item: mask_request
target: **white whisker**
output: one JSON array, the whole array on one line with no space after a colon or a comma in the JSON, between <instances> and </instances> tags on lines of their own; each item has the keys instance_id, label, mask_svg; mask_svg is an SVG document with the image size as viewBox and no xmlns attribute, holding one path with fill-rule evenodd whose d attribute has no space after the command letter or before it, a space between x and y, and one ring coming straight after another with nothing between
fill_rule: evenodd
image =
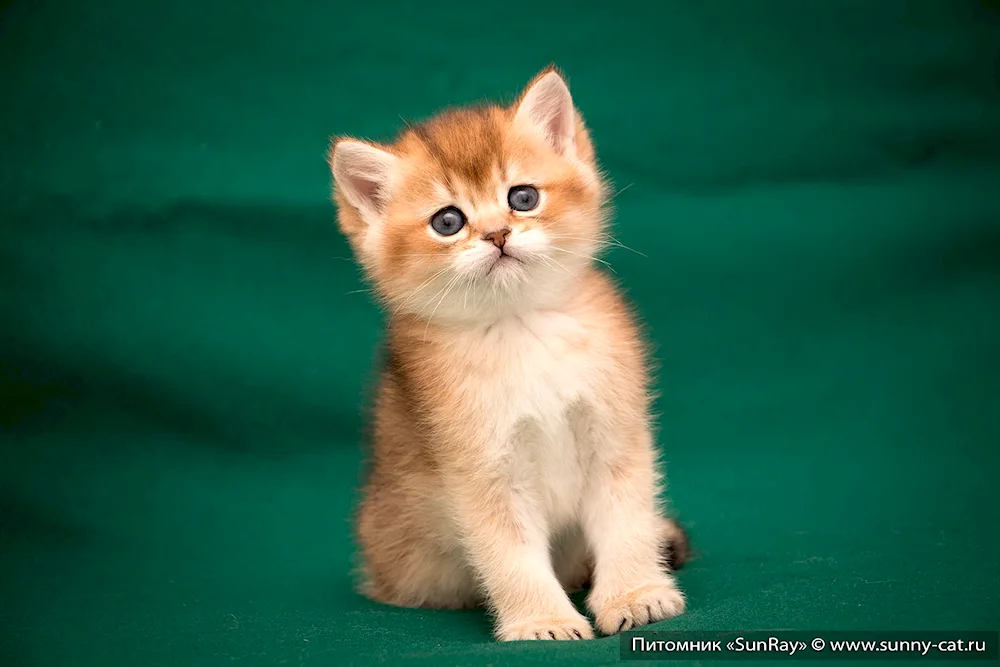
<instances>
[{"instance_id":1,"label":"white whisker","mask_svg":"<svg viewBox=\"0 0 1000 667\"><path fill-rule=\"evenodd\" d=\"M635 183L633 182L623 187L609 197L609 201L614 199L625 191L632 187Z\"/></svg>"},{"instance_id":2,"label":"white whisker","mask_svg":"<svg viewBox=\"0 0 1000 667\"><path fill-rule=\"evenodd\" d=\"M423 336L425 342L429 326L441 304L448 295L455 284L457 284L461 277L461 274L455 274L444 287L442 291L444 292L436 304L430 315L427 319Z\"/></svg>"},{"instance_id":3,"label":"white whisker","mask_svg":"<svg viewBox=\"0 0 1000 667\"><path fill-rule=\"evenodd\" d=\"M544 262L548 266L561 269L569 275L572 276L573 274L567 267L553 258L543 255L539 254L534 256L536 258Z\"/></svg>"},{"instance_id":4,"label":"white whisker","mask_svg":"<svg viewBox=\"0 0 1000 667\"><path fill-rule=\"evenodd\" d=\"M448 270L448 267L444 267L433 274L416 288L401 302L398 305L390 316L390 320L404 307L409 304L416 295L421 290Z\"/></svg>"},{"instance_id":5,"label":"white whisker","mask_svg":"<svg viewBox=\"0 0 1000 667\"><path fill-rule=\"evenodd\" d=\"M595 243L601 246L610 247L618 247L630 251L643 257L648 258L648 256L643 253L623 244L619 240L612 236L606 235L602 237L594 238L581 237L558 234L552 234L549 238L556 239L577 240L591 243Z\"/></svg>"},{"instance_id":6,"label":"white whisker","mask_svg":"<svg viewBox=\"0 0 1000 667\"><path fill-rule=\"evenodd\" d=\"M648 255L647 255L624 244L614 237L609 235L609 238L613 241L615 245L623 249L630 251L643 257L648 259Z\"/></svg>"},{"instance_id":7,"label":"white whisker","mask_svg":"<svg viewBox=\"0 0 1000 667\"><path fill-rule=\"evenodd\" d=\"M590 255L586 255L568 250L558 246L553 246L555 250L556 250L577 256L590 261L596 261L602 263L610 270L617 275L617 273L613 267L607 261Z\"/></svg>"}]
</instances>

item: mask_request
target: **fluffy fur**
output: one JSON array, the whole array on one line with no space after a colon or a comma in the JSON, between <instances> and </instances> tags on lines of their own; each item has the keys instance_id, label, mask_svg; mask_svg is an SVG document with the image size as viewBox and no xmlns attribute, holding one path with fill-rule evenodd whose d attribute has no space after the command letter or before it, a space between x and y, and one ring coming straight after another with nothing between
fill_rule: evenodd
<instances>
[{"instance_id":1,"label":"fluffy fur","mask_svg":"<svg viewBox=\"0 0 1000 667\"><path fill-rule=\"evenodd\" d=\"M592 623L573 606L566 591L590 586L587 604L598 630L607 635L681 614L685 601L669 571L688 555L685 534L660 506L661 480L651 433L648 356L637 322L616 287L595 266L596 255L607 244L607 186L599 171L588 132L561 75L551 68L538 75L514 105L456 109L405 130L391 146L342 137L334 142L331 157L339 224L388 315L387 357L375 404L373 461L357 515L357 535L363 560L361 590L372 599L394 605L454 608L485 604L493 611L498 640L592 638ZM441 236L429 223L435 213L451 205L463 211L468 223L455 235ZM522 213L508 204L508 190L524 183L538 188L538 207Z\"/></svg>"}]
</instances>

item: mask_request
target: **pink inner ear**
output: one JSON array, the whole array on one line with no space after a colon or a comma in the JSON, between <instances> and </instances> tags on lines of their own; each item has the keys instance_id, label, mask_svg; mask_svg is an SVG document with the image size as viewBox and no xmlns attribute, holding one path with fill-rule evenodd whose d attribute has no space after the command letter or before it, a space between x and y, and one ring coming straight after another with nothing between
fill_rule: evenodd
<instances>
[{"instance_id":1,"label":"pink inner ear","mask_svg":"<svg viewBox=\"0 0 1000 667\"><path fill-rule=\"evenodd\" d=\"M332 167L335 177L348 201L364 213L374 214L382 212L387 196L385 189L388 183L389 176L395 162L395 157L385 151L361 142L347 141L338 144L335 148Z\"/></svg>"},{"instance_id":2,"label":"pink inner ear","mask_svg":"<svg viewBox=\"0 0 1000 667\"><path fill-rule=\"evenodd\" d=\"M543 132L552 147L558 152L563 153L572 147L575 127L575 112L571 96L563 80L557 74L548 74L527 91L517 115L524 114L537 128Z\"/></svg>"},{"instance_id":3,"label":"pink inner ear","mask_svg":"<svg viewBox=\"0 0 1000 667\"><path fill-rule=\"evenodd\" d=\"M551 108L546 110L549 114L544 127L551 143L557 151L562 152L567 148L572 139L570 129L572 125L572 107L564 105L559 98L544 101L551 104Z\"/></svg>"},{"instance_id":4,"label":"pink inner ear","mask_svg":"<svg viewBox=\"0 0 1000 667\"><path fill-rule=\"evenodd\" d=\"M377 211L381 210L384 203L384 194L381 190L380 183L357 175L350 177L350 186L355 192L357 197L363 201L367 202L372 209Z\"/></svg>"}]
</instances>

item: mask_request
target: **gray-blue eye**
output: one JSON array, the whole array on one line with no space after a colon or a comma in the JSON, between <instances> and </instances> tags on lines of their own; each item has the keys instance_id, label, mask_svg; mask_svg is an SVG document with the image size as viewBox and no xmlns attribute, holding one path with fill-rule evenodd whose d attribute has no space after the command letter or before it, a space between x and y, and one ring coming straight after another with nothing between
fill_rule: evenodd
<instances>
[{"instance_id":1,"label":"gray-blue eye","mask_svg":"<svg viewBox=\"0 0 1000 667\"><path fill-rule=\"evenodd\" d=\"M525 212L530 211L536 208L539 202L539 192L535 187L528 185L518 185L511 188L508 193L508 203L510 208L515 211Z\"/></svg>"},{"instance_id":2,"label":"gray-blue eye","mask_svg":"<svg viewBox=\"0 0 1000 667\"><path fill-rule=\"evenodd\" d=\"M430 224L433 230L438 234L442 236L450 236L456 234L465 226L467 221L463 212L455 206L449 206L435 213L430 220Z\"/></svg>"}]
</instances>

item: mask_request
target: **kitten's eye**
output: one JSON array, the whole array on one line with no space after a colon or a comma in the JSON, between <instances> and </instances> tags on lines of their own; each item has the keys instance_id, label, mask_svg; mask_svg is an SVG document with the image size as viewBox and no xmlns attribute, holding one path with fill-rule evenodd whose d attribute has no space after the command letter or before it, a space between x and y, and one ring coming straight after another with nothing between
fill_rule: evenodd
<instances>
[{"instance_id":1,"label":"kitten's eye","mask_svg":"<svg viewBox=\"0 0 1000 667\"><path fill-rule=\"evenodd\" d=\"M528 185L518 185L511 188L508 193L508 203L511 209L515 211L525 212L533 210L537 207L539 200L539 192L535 187Z\"/></svg>"},{"instance_id":2,"label":"kitten's eye","mask_svg":"<svg viewBox=\"0 0 1000 667\"><path fill-rule=\"evenodd\" d=\"M433 230L438 234L442 236L452 236L461 230L465 225L467 221L465 216L461 210L453 206L449 206L435 213L430 220L430 224Z\"/></svg>"}]
</instances>

